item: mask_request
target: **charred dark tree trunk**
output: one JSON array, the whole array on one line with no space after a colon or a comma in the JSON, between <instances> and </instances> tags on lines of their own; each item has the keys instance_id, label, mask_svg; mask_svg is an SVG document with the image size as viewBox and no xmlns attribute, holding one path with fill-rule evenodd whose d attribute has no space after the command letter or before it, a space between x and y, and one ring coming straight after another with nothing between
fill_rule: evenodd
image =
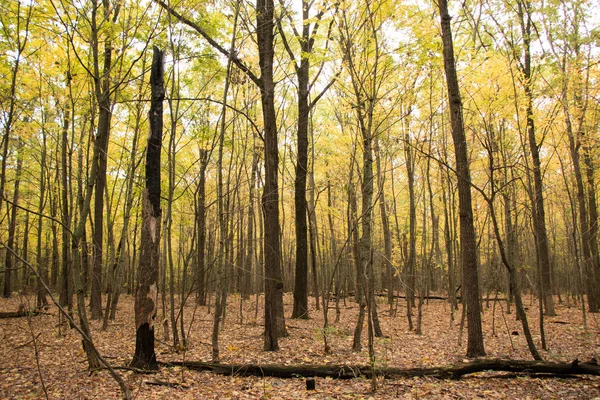
<instances>
[{"instance_id":1,"label":"charred dark tree trunk","mask_svg":"<svg viewBox=\"0 0 600 400\"><path fill-rule=\"evenodd\" d=\"M150 78L152 93L151 109L149 113L150 131L146 154L146 187L144 191L142 200L143 214L140 260L138 270L138 282L135 298L136 347L131 366L144 369L157 369L156 357L154 349L154 320L156 316L157 285L159 262L161 213L160 202L161 185L160 160L162 141L163 119L163 101L165 96L164 83L163 51L155 47L154 51Z\"/></svg>"}]
</instances>

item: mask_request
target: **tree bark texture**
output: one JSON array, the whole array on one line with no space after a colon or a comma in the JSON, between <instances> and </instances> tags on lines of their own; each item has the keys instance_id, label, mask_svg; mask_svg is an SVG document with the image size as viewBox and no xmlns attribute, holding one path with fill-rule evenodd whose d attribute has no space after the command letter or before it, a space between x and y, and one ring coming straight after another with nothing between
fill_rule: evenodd
<instances>
[{"instance_id":1,"label":"tree bark texture","mask_svg":"<svg viewBox=\"0 0 600 400\"><path fill-rule=\"evenodd\" d=\"M447 0L438 0L441 22L444 63L448 92L451 122L456 161L456 171L458 178L460 234L460 240L463 275L463 290L467 314L468 340L467 357L477 357L485 355L481 319L481 305L479 301L479 289L475 231L474 227L470 183L470 171L467 144L462 113L462 106L455 63L451 25L451 18L448 12Z\"/></svg>"},{"instance_id":2,"label":"tree bark texture","mask_svg":"<svg viewBox=\"0 0 600 400\"><path fill-rule=\"evenodd\" d=\"M391 378L423 377L425 376L443 379L460 379L462 376L485 371L499 371L534 374L569 375L585 375L600 376L600 366L593 362L582 363L577 360L570 363L559 363L516 360L488 359L490 360L479 360L469 363L460 363L448 366L424 368L406 368L380 367L373 370L372 366L349 365L266 365L220 364L192 361L167 363L166 366L184 366L192 370L205 371L210 371L217 374L231 376L268 376L282 378L315 377L339 379L352 379L361 377L370 378L375 374L380 377Z\"/></svg>"},{"instance_id":3,"label":"tree bark texture","mask_svg":"<svg viewBox=\"0 0 600 400\"><path fill-rule=\"evenodd\" d=\"M311 51L312 42L309 38L308 10L309 6L304 0L303 5L303 25L301 45L301 56L300 65L295 67L298 81L298 106L297 129L297 159L295 171L294 193L295 215L296 251L294 298L292 318L308 318L308 237L307 214L306 186L308 166L308 128L310 107L308 102L309 90L309 71L310 65L308 56Z\"/></svg>"},{"instance_id":4,"label":"tree bark texture","mask_svg":"<svg viewBox=\"0 0 600 400\"><path fill-rule=\"evenodd\" d=\"M386 204L386 200L384 188L385 184L385 178L382 169L382 159L384 160L383 164L385 167L385 160L380 147L378 138L375 140L376 168L378 187L378 197L384 242L384 246L383 265L385 265L386 286L388 291L388 303L391 307L393 304L394 280L392 260L392 239L388 214Z\"/></svg>"},{"instance_id":5,"label":"tree bark texture","mask_svg":"<svg viewBox=\"0 0 600 400\"><path fill-rule=\"evenodd\" d=\"M138 282L135 298L136 347L131 366L144 369L153 369L157 367L154 346L154 320L156 316L157 286L159 262L161 213L160 203L161 181L160 159L162 143L163 117L163 102L165 95L164 78L163 52L156 47L154 49L151 73L152 102L149 114L150 130L146 154L146 187L142 196L142 216L141 251L138 272Z\"/></svg>"},{"instance_id":6,"label":"tree bark texture","mask_svg":"<svg viewBox=\"0 0 600 400\"><path fill-rule=\"evenodd\" d=\"M264 131L265 155L265 181L262 202L264 217L265 296L265 313L264 350L269 351L279 350L278 339L278 317L282 315L277 311L283 308L283 286L281 266L278 178L278 146L276 116L274 102L274 94L275 84L273 78L274 44L274 5L272 0L257 0L257 40L259 51L259 61L261 73L260 84Z\"/></svg>"},{"instance_id":7,"label":"tree bark texture","mask_svg":"<svg viewBox=\"0 0 600 400\"><path fill-rule=\"evenodd\" d=\"M15 240L17 221L16 222L19 198L19 190L23 161L22 149L23 145L21 139L19 139L19 148L17 154L17 162L12 203L11 206L10 222L8 230L8 236L7 245L9 249L14 249L15 245ZM8 251L6 254L5 263L3 297L8 298L12 295L12 282L14 265L12 252Z\"/></svg>"},{"instance_id":8,"label":"tree bark texture","mask_svg":"<svg viewBox=\"0 0 600 400\"><path fill-rule=\"evenodd\" d=\"M589 223L590 232L589 236L592 261L592 266L595 278L595 286L596 296L598 300L598 311L600 311L600 253L598 244L599 218L596 196L595 175L595 168L593 159L590 152L591 150L586 144L583 154L586 175L587 185L587 191L589 215L590 220Z\"/></svg>"},{"instance_id":9,"label":"tree bark texture","mask_svg":"<svg viewBox=\"0 0 600 400\"><path fill-rule=\"evenodd\" d=\"M91 319L102 319L102 306L101 302L102 282L103 252L104 207L104 194L107 181L106 177L108 157L108 147L112 112L111 107L111 86L110 73L112 66L112 56L113 52L112 41L108 38L104 43L104 50L102 54L103 69L100 74L98 49L99 39L99 25L97 21L98 3L94 2L91 22L94 63L94 74L95 90L98 109L98 126L95 140L100 150L98 158L94 161L98 163L97 177L95 183L93 249L92 283L90 297ZM112 8L107 0L102 0L103 18L110 19L115 23L119 12L119 6Z\"/></svg>"},{"instance_id":10,"label":"tree bark texture","mask_svg":"<svg viewBox=\"0 0 600 400\"><path fill-rule=\"evenodd\" d=\"M62 255L62 284L60 294L60 306L69 306L69 310L72 305L72 301L69 276L71 268L71 249L69 237L69 231L71 224L72 207L75 202L70 201L69 191L70 185L70 170L67 163L68 157L68 136L70 124L70 105L66 105L61 134L61 165L60 170L61 190L61 211L62 227L61 231L62 239L61 249ZM52 280L53 286L57 284L58 271L57 267L55 272L53 269ZM69 88L71 84L70 73L67 77Z\"/></svg>"},{"instance_id":11,"label":"tree bark texture","mask_svg":"<svg viewBox=\"0 0 600 400\"><path fill-rule=\"evenodd\" d=\"M528 0L518 2L518 7L524 44L524 51L522 69L525 93L527 101L526 117L527 119L527 134L533 167L534 183L533 216L534 233L540 268L544 306L546 314L551 316L556 315L554 307L553 292L551 281L550 262L547 231L546 229L541 164L539 151L540 147L537 142L535 134L535 127L533 109L532 77L531 68L530 39L531 41L531 20Z\"/></svg>"},{"instance_id":12,"label":"tree bark texture","mask_svg":"<svg viewBox=\"0 0 600 400\"><path fill-rule=\"evenodd\" d=\"M194 273L194 284L196 295L196 304L206 306L205 269L205 264L206 222L206 190L205 186L206 182L206 172L208 161L208 151L205 149L200 149L200 168L197 192L196 219L198 233L197 236L197 264Z\"/></svg>"}]
</instances>

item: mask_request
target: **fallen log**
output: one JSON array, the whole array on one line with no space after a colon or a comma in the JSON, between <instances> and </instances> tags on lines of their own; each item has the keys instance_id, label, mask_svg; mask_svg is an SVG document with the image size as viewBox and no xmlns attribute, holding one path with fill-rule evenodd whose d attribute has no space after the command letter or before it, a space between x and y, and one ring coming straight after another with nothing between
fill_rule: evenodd
<instances>
[{"instance_id":1,"label":"fallen log","mask_svg":"<svg viewBox=\"0 0 600 400\"><path fill-rule=\"evenodd\" d=\"M428 295L423 297L424 300L442 300L446 301L450 299L446 296L436 295ZM487 297L480 300L485 301L506 301L506 298L502 297ZM405 295L394 294L393 297L394 298L406 299ZM381 297L388 297L388 293L376 293L376 296ZM456 295L456 300L462 300L462 297L460 295ZM420 296L415 296L416 299Z\"/></svg>"},{"instance_id":2,"label":"fallen log","mask_svg":"<svg viewBox=\"0 0 600 400\"><path fill-rule=\"evenodd\" d=\"M207 371L222 375L271 377L286 378L315 377L341 379L351 379L361 377L371 378L374 372L376 376L388 378L431 377L443 379L460 379L462 376L485 371L496 371L531 374L547 374L559 376L587 375L600 376L600 367L594 359L588 362L582 363L576 360L570 363L558 363L535 361L488 359L483 359L467 363L460 363L448 366L419 368L403 368L383 367L375 368L375 372L370 366L334 365L275 365L227 364L193 361L161 363L165 367L182 366L192 370Z\"/></svg>"},{"instance_id":3,"label":"fallen log","mask_svg":"<svg viewBox=\"0 0 600 400\"><path fill-rule=\"evenodd\" d=\"M12 312L0 312L0 319L14 318L18 318L30 316L35 316L39 314L40 314L40 312L36 310L28 311L30 310L18 310L20 311Z\"/></svg>"},{"instance_id":4,"label":"fallen log","mask_svg":"<svg viewBox=\"0 0 600 400\"><path fill-rule=\"evenodd\" d=\"M422 298L425 300L440 300L447 301L450 299L446 296L438 295L427 295ZM506 297L486 297L481 299L481 301L491 301L489 302L498 301L506 301ZM340 295L339 298L341 299L345 297L351 299L355 297L354 292L350 292L345 295ZM388 293L384 292L375 293L375 296L380 297L388 297ZM405 299L407 295L397 294L393 294L392 297L395 298ZM461 302L462 298L460 295L456 295L455 299ZM332 295L330 297L330 301L334 300L336 296ZM415 297L418 298L418 296Z\"/></svg>"}]
</instances>

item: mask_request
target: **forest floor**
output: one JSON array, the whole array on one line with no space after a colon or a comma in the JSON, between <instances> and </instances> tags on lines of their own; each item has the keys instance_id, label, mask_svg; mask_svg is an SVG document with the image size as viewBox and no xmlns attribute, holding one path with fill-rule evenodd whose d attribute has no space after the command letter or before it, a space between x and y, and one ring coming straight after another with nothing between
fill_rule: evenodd
<instances>
[{"instance_id":1,"label":"forest floor","mask_svg":"<svg viewBox=\"0 0 600 400\"><path fill-rule=\"evenodd\" d=\"M304 379L282 379L266 377L234 377L192 371L178 367L162 367L157 373L140 375L129 371L120 371L137 399L469 399L600 399L600 377L538 377L500 373L481 373L454 380L422 378L379 380L377 392L371 392L371 381L363 378L350 380L316 379L316 391L307 391ZM58 324L58 310L51 305L46 313L35 316L0 320L0 399L44 399L44 385L49 399L117 399L121 397L118 386L105 370L89 373L78 333ZM280 352L264 352L262 335L262 297L257 311L255 296L241 304L239 296L229 296L225 326L220 336L221 362L240 364L326 365L331 364L368 365L366 326L363 332L363 352L356 353L351 350L353 330L359 309L352 298L340 302L340 321L336 322L334 303L330 303L328 337L331 353L324 354L322 310L317 312L312 298L309 320L286 320L290 337L280 339ZM391 315L384 297L380 297L378 307L384 337L375 340L376 363L383 367L421 367L449 365L466 360L466 329L459 345L460 311L455 311L453 322L448 303L441 300L431 300L423 306L422 335L408 330L405 302L401 299L396 315ZM588 314L586 331L580 306L557 304L558 316L544 319L548 351L540 351L546 361L569 362L577 358L582 361L600 358L600 315ZM164 342L163 324L157 322L156 349L158 361L210 361L212 317L207 307L196 307L190 299L184 311L187 349L172 347L172 341ZM531 360L524 337L514 313L506 315L506 302L492 301L484 309L483 321L485 346L488 356L494 358ZM113 366L126 366L135 350L135 332L132 296L122 296L116 320L103 332L101 321L91 321L94 343ZM16 311L22 302L30 310L35 304L34 297L16 296L10 299L0 299L0 311ZM527 298L528 316L536 344L540 343L537 303ZM292 295L285 294L286 317L292 313ZM170 382L174 387L153 385L152 382Z\"/></svg>"}]
</instances>

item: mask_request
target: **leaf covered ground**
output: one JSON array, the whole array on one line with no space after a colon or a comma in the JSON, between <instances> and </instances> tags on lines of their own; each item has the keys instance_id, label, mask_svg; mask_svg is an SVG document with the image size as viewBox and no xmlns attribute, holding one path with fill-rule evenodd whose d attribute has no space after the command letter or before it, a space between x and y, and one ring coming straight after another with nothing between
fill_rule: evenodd
<instances>
[{"instance_id":1,"label":"leaf covered ground","mask_svg":"<svg viewBox=\"0 0 600 400\"><path fill-rule=\"evenodd\" d=\"M425 378L378 380L377 392L371 392L371 381L361 378L348 381L317 379L315 391L307 391L304 379L288 379L220 376L210 373L163 367L156 374L141 375L125 370L119 371L131 388L135 399L422 399L600 399L600 377L573 378L518 376L500 373L482 373L456 381ZM56 307L50 306L46 313L35 316L0 320L0 399L36 399L45 397L44 387L50 399L109 399L122 397L119 388L106 371L88 372L79 334L60 324ZM330 304L329 316L330 326L325 332L332 352L325 355L323 341L323 313L314 309L314 299L311 300L311 320L286 320L290 336L280 340L280 352L262 352L262 297L256 302L256 298L241 302L239 296L229 296L226 320L220 336L220 362L242 364L337 364L368 365L366 329L363 334L363 352L351 352L352 335L358 311L357 304L350 298L340 302L340 319L337 323L334 302ZM438 366L464 361L466 333L459 345L460 311L455 311L453 322L448 303L441 300L431 300L423 306L423 332L420 336L408 329L405 304L401 301L394 316L381 296L378 308L385 337L375 339L376 366L400 368ZM588 314L586 330L580 306L564 303L557 306L558 316L544 319L548 351L541 351L545 361L563 361L600 359L600 315ZM162 321L157 322L156 351L158 360L163 362L188 360L210 361L212 316L208 307L197 307L189 300L184 313L187 347L173 348L171 340L165 343ZM515 313L507 315L505 302L493 301L484 306L483 318L486 352L492 358L531 359ZM114 367L123 367L130 361L135 349L135 328L133 320L133 297L123 295L116 318L104 332L101 321L91 321L93 339L100 351ZM16 311L21 303L30 309L35 305L34 299L24 296L0 300L0 311ZM536 344L540 343L537 303L527 300L529 318ZM291 314L292 295L285 296L286 317ZM413 319L416 323L416 308Z\"/></svg>"}]
</instances>

